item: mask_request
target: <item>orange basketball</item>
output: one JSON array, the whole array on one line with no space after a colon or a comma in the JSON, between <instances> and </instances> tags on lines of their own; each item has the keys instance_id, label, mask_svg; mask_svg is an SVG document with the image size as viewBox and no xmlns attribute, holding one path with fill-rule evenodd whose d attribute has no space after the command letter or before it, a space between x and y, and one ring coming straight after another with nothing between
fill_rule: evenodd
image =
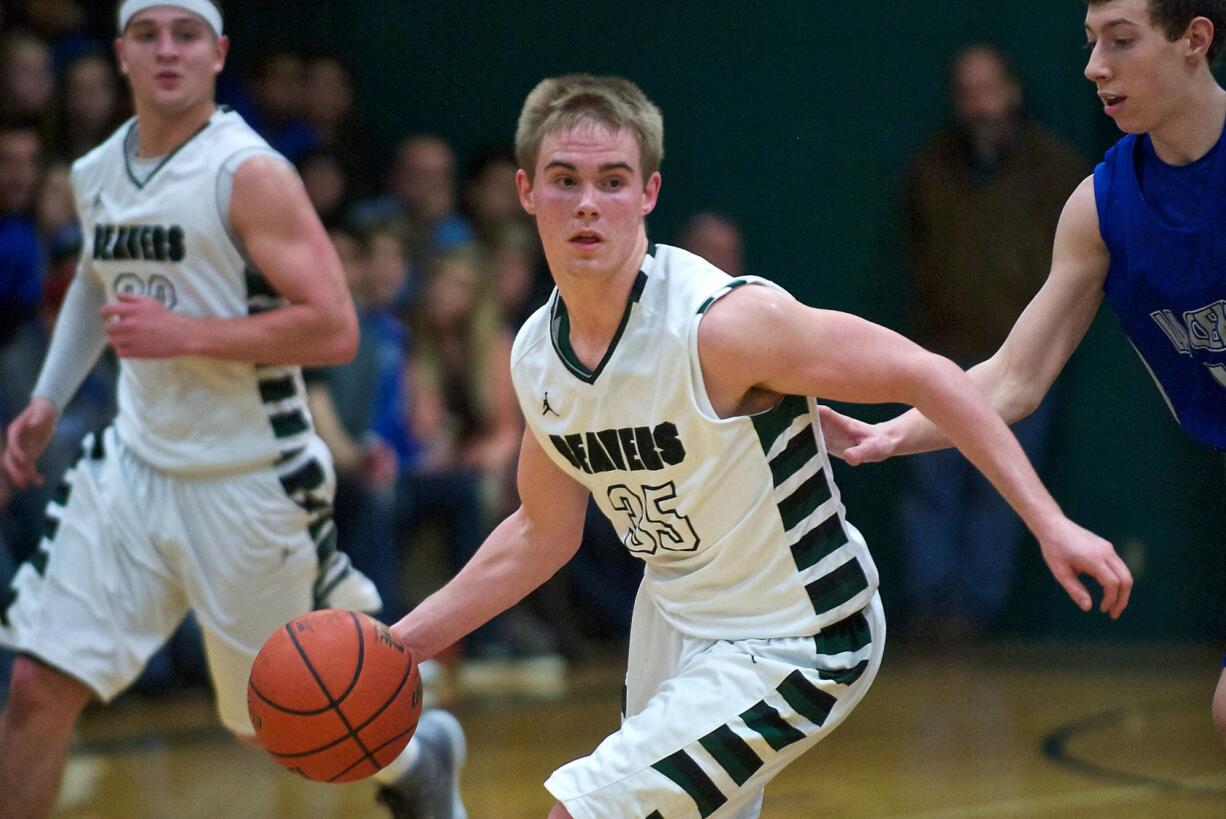
<instances>
[{"instance_id":1,"label":"orange basketball","mask_svg":"<svg viewBox=\"0 0 1226 819\"><path fill-rule=\"evenodd\" d=\"M299 616L272 634L257 655L248 682L248 705L251 722L263 747L282 765L313 781L346 782L368 777L394 760L407 745L418 723L423 703L419 669L408 647L393 638L387 627L365 614L331 608Z\"/></svg>"}]
</instances>

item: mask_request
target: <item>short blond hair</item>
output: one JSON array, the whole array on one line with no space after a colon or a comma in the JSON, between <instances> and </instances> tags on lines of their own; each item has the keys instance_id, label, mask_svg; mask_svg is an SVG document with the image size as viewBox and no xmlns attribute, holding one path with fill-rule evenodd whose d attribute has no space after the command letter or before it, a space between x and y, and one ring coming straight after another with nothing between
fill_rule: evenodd
<instances>
[{"instance_id":1,"label":"short blond hair","mask_svg":"<svg viewBox=\"0 0 1226 819\"><path fill-rule=\"evenodd\" d=\"M573 128L586 122L596 122L615 132L627 128L634 134L640 151L640 160L644 183L659 169L663 156L663 120L659 109L635 83L620 77L571 74L543 80L528 94L518 121L515 140L516 159L530 178L534 177L541 144L548 134Z\"/></svg>"}]
</instances>

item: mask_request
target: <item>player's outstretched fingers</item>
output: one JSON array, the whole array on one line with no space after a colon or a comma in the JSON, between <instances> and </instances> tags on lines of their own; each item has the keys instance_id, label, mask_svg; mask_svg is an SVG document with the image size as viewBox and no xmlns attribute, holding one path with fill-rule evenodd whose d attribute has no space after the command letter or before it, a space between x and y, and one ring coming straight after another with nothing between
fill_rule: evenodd
<instances>
[{"instance_id":1,"label":"player's outstretched fingers","mask_svg":"<svg viewBox=\"0 0 1226 819\"><path fill-rule=\"evenodd\" d=\"M1102 613L1110 613L1114 611L1118 601L1120 590L1120 579L1117 575L1114 568L1105 558L1091 566L1091 575L1102 585L1103 593L1099 608Z\"/></svg>"},{"instance_id":2,"label":"player's outstretched fingers","mask_svg":"<svg viewBox=\"0 0 1226 819\"><path fill-rule=\"evenodd\" d=\"M1066 565L1052 567L1053 575L1076 605L1084 612L1089 612L1092 606L1091 596L1074 571Z\"/></svg>"},{"instance_id":3,"label":"player's outstretched fingers","mask_svg":"<svg viewBox=\"0 0 1226 819\"><path fill-rule=\"evenodd\" d=\"M1119 580L1119 594L1110 612L1112 618L1117 619L1125 610L1129 602L1134 581L1130 571L1118 554L1113 553L1106 558Z\"/></svg>"}]
</instances>

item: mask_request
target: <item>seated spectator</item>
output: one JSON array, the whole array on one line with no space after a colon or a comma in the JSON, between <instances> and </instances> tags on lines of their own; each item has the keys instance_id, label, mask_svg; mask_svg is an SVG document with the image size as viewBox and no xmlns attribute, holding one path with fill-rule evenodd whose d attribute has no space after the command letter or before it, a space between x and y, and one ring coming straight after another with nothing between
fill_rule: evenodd
<instances>
[{"instance_id":1,"label":"seated spectator","mask_svg":"<svg viewBox=\"0 0 1226 819\"><path fill-rule=\"evenodd\" d=\"M81 228L77 218L75 200L70 179L70 165L57 161L44 172L36 203L36 224L46 260L42 289L41 318L44 326L50 327L76 270L82 241Z\"/></svg>"},{"instance_id":2,"label":"seated spectator","mask_svg":"<svg viewBox=\"0 0 1226 819\"><path fill-rule=\"evenodd\" d=\"M51 53L47 45L35 35L25 31L15 30L0 36L0 120L11 122L18 121L41 123L48 114L54 88L54 78Z\"/></svg>"},{"instance_id":3,"label":"seated spectator","mask_svg":"<svg viewBox=\"0 0 1226 819\"><path fill-rule=\"evenodd\" d=\"M352 185L352 192L366 197L373 192L373 182L376 177L372 144L369 132L359 118L355 109L355 93L350 69L342 59L333 54L322 54L311 57L306 68L305 118L315 130L320 147L345 160Z\"/></svg>"},{"instance_id":4,"label":"seated spectator","mask_svg":"<svg viewBox=\"0 0 1226 819\"><path fill-rule=\"evenodd\" d=\"M262 53L257 61L251 82L255 105L249 110L240 110L244 118L277 151L294 164L308 152L320 146L319 135L305 118L306 65L303 57L294 51L273 49Z\"/></svg>"},{"instance_id":5,"label":"seated spectator","mask_svg":"<svg viewBox=\"0 0 1226 819\"><path fill-rule=\"evenodd\" d=\"M743 243L740 227L731 218L714 212L699 212L690 217L679 232L677 242L678 246L704 258L709 262L729 275L735 277L744 274Z\"/></svg>"},{"instance_id":6,"label":"seated spectator","mask_svg":"<svg viewBox=\"0 0 1226 819\"><path fill-rule=\"evenodd\" d=\"M79 55L65 67L54 98L48 128L51 144L51 152L56 158L70 162L82 156L105 140L128 116L127 105L119 91L118 77L110 60L101 51Z\"/></svg>"},{"instance_id":7,"label":"seated spectator","mask_svg":"<svg viewBox=\"0 0 1226 819\"><path fill-rule=\"evenodd\" d=\"M486 285L493 293L506 326L514 333L523 323L548 297L552 287L552 280L543 269L543 256L538 236L534 229L507 225L491 243L483 248L482 262L485 267L484 276Z\"/></svg>"},{"instance_id":8,"label":"seated spectator","mask_svg":"<svg viewBox=\"0 0 1226 819\"><path fill-rule=\"evenodd\" d=\"M503 146L489 146L478 150L468 166L463 186L463 213L471 222L478 245L486 249L496 243L509 227L513 229L525 227L535 232L535 226L520 204L515 181L518 164L511 149Z\"/></svg>"},{"instance_id":9,"label":"seated spectator","mask_svg":"<svg viewBox=\"0 0 1226 819\"><path fill-rule=\"evenodd\" d=\"M514 494L513 467L524 425L511 383L509 360L513 336L503 322L497 302L488 288L481 287L471 253L456 252L436 259L424 289L415 325L413 366L422 379L429 378L443 397L445 413L438 430L426 439L425 464L452 463L476 470L482 477L490 520L499 519L508 511L507 502Z\"/></svg>"},{"instance_id":10,"label":"seated spectator","mask_svg":"<svg viewBox=\"0 0 1226 819\"><path fill-rule=\"evenodd\" d=\"M33 385L41 357L41 345L44 341L38 321L42 282L46 261L34 217L35 199L39 180L40 146L39 133L33 125L0 125L0 373L0 391L4 396L5 418L11 418L23 406Z\"/></svg>"},{"instance_id":11,"label":"seated spectator","mask_svg":"<svg viewBox=\"0 0 1226 819\"><path fill-rule=\"evenodd\" d=\"M64 67L83 54L96 53L105 49L105 43L91 35L87 30L87 16L85 6L78 0L18 0L24 20L37 36L50 46L55 74L60 75ZM109 16L110 28L107 33L113 33L113 11Z\"/></svg>"},{"instance_id":12,"label":"seated spectator","mask_svg":"<svg viewBox=\"0 0 1226 819\"><path fill-rule=\"evenodd\" d=\"M332 452L337 478L334 513L339 548L348 554L356 568L373 581L383 601L382 619L394 621L407 611L398 581L398 559L394 529L395 485L398 469L398 449L376 430L381 426L388 435L386 422L378 420L389 414L404 415L403 400L404 341L402 332L387 332L380 324L387 319L370 308L371 284L366 250L354 235L335 228L329 233L340 257L358 314L360 334L359 348L353 360L346 365L307 371L308 400L318 433ZM400 436L407 427L402 425L395 435Z\"/></svg>"},{"instance_id":13,"label":"seated spectator","mask_svg":"<svg viewBox=\"0 0 1226 819\"><path fill-rule=\"evenodd\" d=\"M471 224L456 212L457 196L454 176L455 156L450 146L438 136L418 135L404 140L397 150L389 180L389 193L358 204L352 211L352 223L361 229L383 223L395 223L407 238L409 264L415 271L409 282L419 276L432 256L471 244L473 237ZM410 288L399 297L402 305L409 304L414 296Z\"/></svg>"},{"instance_id":14,"label":"seated spectator","mask_svg":"<svg viewBox=\"0 0 1226 819\"><path fill-rule=\"evenodd\" d=\"M344 224L351 197L351 179L347 164L341 156L330 150L318 149L307 153L298 161L297 166L308 196L324 226L330 230L339 228Z\"/></svg>"}]
</instances>

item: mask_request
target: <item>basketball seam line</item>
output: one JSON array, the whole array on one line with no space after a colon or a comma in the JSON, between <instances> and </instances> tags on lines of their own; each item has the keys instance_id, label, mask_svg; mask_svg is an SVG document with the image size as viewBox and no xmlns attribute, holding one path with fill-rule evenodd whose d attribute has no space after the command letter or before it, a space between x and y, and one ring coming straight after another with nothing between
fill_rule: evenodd
<instances>
[{"instance_id":1,"label":"basketball seam line","mask_svg":"<svg viewBox=\"0 0 1226 819\"><path fill-rule=\"evenodd\" d=\"M409 665L396 688L386 701L369 717L354 729L359 732L367 727L391 705L404 687L405 683L411 675L413 670L412 661ZM282 759L290 759L309 756L332 748L349 738L348 733L322 746L306 751L291 753L280 753L267 749L272 755ZM385 743L372 751L372 753L382 749L389 743Z\"/></svg>"},{"instance_id":2,"label":"basketball seam line","mask_svg":"<svg viewBox=\"0 0 1226 819\"><path fill-rule=\"evenodd\" d=\"M367 759L378 769L378 764L370 750L368 750L339 707L340 701L333 699L320 676L309 659L289 624L286 628L293 643L301 658L322 692L329 701L331 706L349 733L349 737L356 743ZM361 624L353 612L349 612L351 618L357 628L359 653L356 672L354 679L345 693L350 693L355 685L360 674L364 658L364 636L361 629Z\"/></svg>"}]
</instances>

